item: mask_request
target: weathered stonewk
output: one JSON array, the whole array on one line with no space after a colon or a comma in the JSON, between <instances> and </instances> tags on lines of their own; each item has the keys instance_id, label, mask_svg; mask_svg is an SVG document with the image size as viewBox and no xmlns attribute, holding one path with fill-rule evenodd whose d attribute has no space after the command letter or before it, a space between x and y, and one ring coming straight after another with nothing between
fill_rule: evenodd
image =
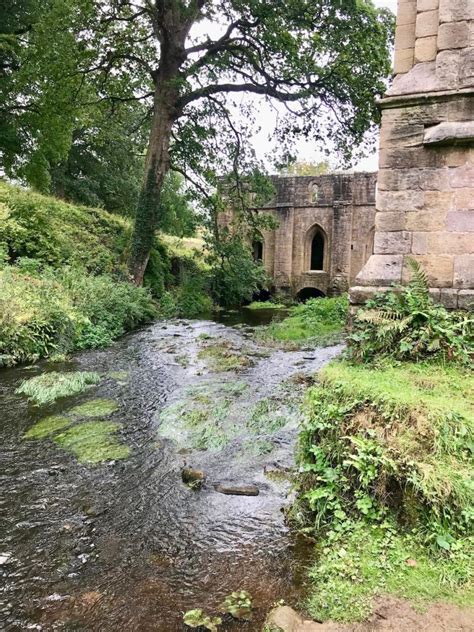
<instances>
[{"instance_id":1,"label":"weathered stonewk","mask_svg":"<svg viewBox=\"0 0 474 632\"><path fill-rule=\"evenodd\" d=\"M383 110L375 226L374 251L351 288L351 302L360 304L376 291L408 279L407 258L417 259L427 271L433 296L450 308L468 308L474 305L474 0L399 0L397 21L394 83L380 104Z\"/></svg>"},{"instance_id":2,"label":"weathered stonewk","mask_svg":"<svg viewBox=\"0 0 474 632\"><path fill-rule=\"evenodd\" d=\"M278 221L278 229L264 233L259 253L258 244L254 244L254 253L263 260L264 268L274 280L275 288L302 297L338 294L348 288L372 252L374 231L376 174L361 173L352 175L329 175L319 176L273 177L276 193L275 198L263 211L273 214Z\"/></svg>"}]
</instances>

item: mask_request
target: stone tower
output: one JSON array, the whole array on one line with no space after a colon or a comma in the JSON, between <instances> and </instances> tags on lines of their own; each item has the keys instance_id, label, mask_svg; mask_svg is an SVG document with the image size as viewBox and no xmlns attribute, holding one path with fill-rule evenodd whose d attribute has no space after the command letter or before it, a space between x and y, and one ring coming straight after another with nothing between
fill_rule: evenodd
<instances>
[{"instance_id":1,"label":"stone tower","mask_svg":"<svg viewBox=\"0 0 474 632\"><path fill-rule=\"evenodd\" d=\"M393 84L381 102L382 121L373 254L357 277L351 292L351 303L361 304L376 291L407 280L408 276L406 261L409 256L418 260L428 273L432 296L450 308L474 308L474 0L398 0L394 77Z\"/></svg>"}]
</instances>

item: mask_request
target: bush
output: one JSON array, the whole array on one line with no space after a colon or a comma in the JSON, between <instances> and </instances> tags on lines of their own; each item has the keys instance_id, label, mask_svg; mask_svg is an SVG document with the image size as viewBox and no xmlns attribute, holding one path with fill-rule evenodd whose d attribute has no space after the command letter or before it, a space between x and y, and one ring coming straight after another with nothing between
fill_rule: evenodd
<instances>
[{"instance_id":1,"label":"bush","mask_svg":"<svg viewBox=\"0 0 474 632\"><path fill-rule=\"evenodd\" d=\"M47 269L40 275L33 276L20 273L15 267L7 266L0 274L0 366L10 366L20 362L35 361L40 358L81 349L107 346L111 341L140 323L151 319L157 313L149 292L125 282L117 281L109 275L92 276L74 269L67 269L60 273Z\"/></svg>"},{"instance_id":2,"label":"bush","mask_svg":"<svg viewBox=\"0 0 474 632\"><path fill-rule=\"evenodd\" d=\"M375 296L374 300L368 301L364 309L359 310L355 318L353 331L349 338L349 357L354 360L366 362L377 358L388 357L397 360L418 360L428 359L435 360L469 362L471 356L474 352L474 319L470 315L463 312L450 312L440 305L434 303L429 294L427 277L416 261L410 260L412 271L412 279L408 285Z\"/></svg>"}]
</instances>

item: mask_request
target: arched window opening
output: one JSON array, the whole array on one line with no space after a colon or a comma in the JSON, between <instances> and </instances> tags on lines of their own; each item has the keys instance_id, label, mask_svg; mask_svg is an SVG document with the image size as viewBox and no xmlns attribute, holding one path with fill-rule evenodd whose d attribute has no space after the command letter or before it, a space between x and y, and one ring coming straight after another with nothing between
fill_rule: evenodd
<instances>
[{"instance_id":1,"label":"arched window opening","mask_svg":"<svg viewBox=\"0 0 474 632\"><path fill-rule=\"evenodd\" d=\"M252 247L253 257L254 261L260 262L263 261L263 242L261 241L256 240L252 243Z\"/></svg>"},{"instance_id":2,"label":"arched window opening","mask_svg":"<svg viewBox=\"0 0 474 632\"><path fill-rule=\"evenodd\" d=\"M312 240L311 245L311 265L310 270L324 270L324 254L325 240L322 232L318 229L315 234Z\"/></svg>"},{"instance_id":3,"label":"arched window opening","mask_svg":"<svg viewBox=\"0 0 474 632\"><path fill-rule=\"evenodd\" d=\"M319 198L319 188L317 184L313 182L310 186L310 194L311 204L316 205L317 205Z\"/></svg>"}]
</instances>

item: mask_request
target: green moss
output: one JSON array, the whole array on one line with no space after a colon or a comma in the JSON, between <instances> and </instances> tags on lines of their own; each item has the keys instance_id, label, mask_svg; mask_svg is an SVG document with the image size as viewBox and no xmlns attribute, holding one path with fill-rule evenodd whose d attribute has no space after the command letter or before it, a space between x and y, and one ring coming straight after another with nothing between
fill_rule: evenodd
<instances>
[{"instance_id":1,"label":"green moss","mask_svg":"<svg viewBox=\"0 0 474 632\"><path fill-rule=\"evenodd\" d=\"M120 408L117 403L109 399L95 399L77 406L69 410L67 414L81 418L88 418L109 416Z\"/></svg>"},{"instance_id":2,"label":"green moss","mask_svg":"<svg viewBox=\"0 0 474 632\"><path fill-rule=\"evenodd\" d=\"M52 435L56 432L70 425L71 421L65 417L55 416L50 416L41 420L32 426L24 435L24 439L40 439L48 437Z\"/></svg>"},{"instance_id":3,"label":"green moss","mask_svg":"<svg viewBox=\"0 0 474 632\"><path fill-rule=\"evenodd\" d=\"M96 421L79 424L64 432L57 435L53 438L54 442L63 448L74 454L80 462L94 464L110 460L117 460L127 458L130 453L130 449L125 445L120 443L114 435L120 427L118 424L104 421Z\"/></svg>"},{"instance_id":4,"label":"green moss","mask_svg":"<svg viewBox=\"0 0 474 632\"><path fill-rule=\"evenodd\" d=\"M281 403L277 400L272 398L264 398L256 404L247 422L248 429L252 432L261 434L266 433L274 433L285 426L289 420L283 412Z\"/></svg>"},{"instance_id":5,"label":"green moss","mask_svg":"<svg viewBox=\"0 0 474 632\"><path fill-rule=\"evenodd\" d=\"M252 361L247 356L243 355L232 347L231 343L226 341L209 344L199 351L198 358L205 361L211 370L217 372L237 371L243 369L252 365Z\"/></svg>"},{"instance_id":6,"label":"green moss","mask_svg":"<svg viewBox=\"0 0 474 632\"><path fill-rule=\"evenodd\" d=\"M118 382L126 382L127 379L129 375L128 371L121 370L123 371L112 371L108 373L108 376Z\"/></svg>"},{"instance_id":7,"label":"green moss","mask_svg":"<svg viewBox=\"0 0 474 632\"><path fill-rule=\"evenodd\" d=\"M15 392L19 394L24 394L32 401L39 405L51 403L62 397L74 395L84 391L89 387L99 382L100 378L99 374L94 372L71 372L67 373L49 372L34 377L24 381Z\"/></svg>"}]
</instances>

